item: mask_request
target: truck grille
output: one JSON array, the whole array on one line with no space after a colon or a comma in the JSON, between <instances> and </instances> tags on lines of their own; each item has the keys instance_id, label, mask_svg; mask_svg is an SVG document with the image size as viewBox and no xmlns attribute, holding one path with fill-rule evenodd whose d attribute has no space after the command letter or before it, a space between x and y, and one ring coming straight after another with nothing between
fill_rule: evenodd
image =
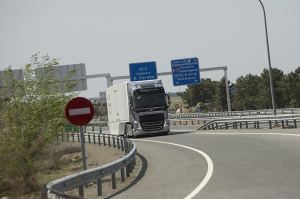
<instances>
[{"instance_id":1,"label":"truck grille","mask_svg":"<svg viewBox=\"0 0 300 199\"><path fill-rule=\"evenodd\" d=\"M160 113L158 114L152 114L148 115L140 116L140 120L141 126L144 132L145 131L155 131L163 129L164 119L164 114Z\"/></svg>"}]
</instances>

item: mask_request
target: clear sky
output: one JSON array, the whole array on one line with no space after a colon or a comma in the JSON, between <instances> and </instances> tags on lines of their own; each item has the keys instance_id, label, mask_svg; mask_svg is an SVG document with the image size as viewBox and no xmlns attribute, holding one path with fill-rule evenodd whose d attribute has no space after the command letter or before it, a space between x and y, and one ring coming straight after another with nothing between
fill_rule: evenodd
<instances>
[{"instance_id":1,"label":"clear sky","mask_svg":"<svg viewBox=\"0 0 300 199\"><path fill-rule=\"evenodd\" d=\"M236 78L249 73L258 74L268 65L264 29L263 12L258 0L136 0L96 0L92 1L66 0L0 0L0 71L10 65L17 70L30 60L31 55L39 51L43 54L47 53L52 57L61 58L61 64L86 63L87 74L110 73L114 76L129 75L129 62L157 61L157 72L171 71L170 60L189 57L198 57L201 68L220 66L228 66L229 81L235 82ZM263 0L267 12L272 66L279 68L285 72L290 72L300 66L300 0ZM106 84L105 79L94 79L88 81L88 90L81 94L87 97L97 97L99 91L105 90ZM163 81L168 91L182 91L184 87L173 87L171 77L166 77ZM202 78L221 79L223 75L222 71L201 73Z\"/></svg>"}]
</instances>

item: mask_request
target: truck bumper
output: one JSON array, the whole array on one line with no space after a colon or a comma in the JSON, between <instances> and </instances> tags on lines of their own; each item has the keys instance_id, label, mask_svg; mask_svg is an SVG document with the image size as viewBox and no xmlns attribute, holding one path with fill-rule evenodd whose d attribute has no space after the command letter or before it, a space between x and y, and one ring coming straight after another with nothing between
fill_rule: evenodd
<instances>
[{"instance_id":1,"label":"truck bumper","mask_svg":"<svg viewBox=\"0 0 300 199\"><path fill-rule=\"evenodd\" d=\"M170 131L170 127L168 126L166 127L162 128L164 129L153 131L144 131L141 129L135 130L134 133L137 137L139 135L143 135L158 134L168 134Z\"/></svg>"}]
</instances>

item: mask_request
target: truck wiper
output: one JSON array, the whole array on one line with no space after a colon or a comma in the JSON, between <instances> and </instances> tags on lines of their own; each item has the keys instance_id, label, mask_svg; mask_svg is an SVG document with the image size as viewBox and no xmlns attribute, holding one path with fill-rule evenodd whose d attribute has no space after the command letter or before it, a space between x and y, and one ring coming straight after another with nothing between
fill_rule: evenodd
<instances>
[{"instance_id":1,"label":"truck wiper","mask_svg":"<svg viewBox=\"0 0 300 199\"><path fill-rule=\"evenodd\" d=\"M153 110L162 109L166 107L164 106L159 106L157 107L150 107L140 108L135 109L137 110Z\"/></svg>"},{"instance_id":2,"label":"truck wiper","mask_svg":"<svg viewBox=\"0 0 300 199\"><path fill-rule=\"evenodd\" d=\"M165 108L165 106L159 106L157 107L153 107L151 108L152 110L161 109Z\"/></svg>"}]
</instances>

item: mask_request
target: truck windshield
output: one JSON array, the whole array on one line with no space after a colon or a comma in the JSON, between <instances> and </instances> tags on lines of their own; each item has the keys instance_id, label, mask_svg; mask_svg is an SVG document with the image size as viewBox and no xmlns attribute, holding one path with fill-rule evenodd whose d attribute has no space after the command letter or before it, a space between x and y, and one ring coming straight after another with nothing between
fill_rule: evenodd
<instances>
[{"instance_id":1,"label":"truck windshield","mask_svg":"<svg viewBox=\"0 0 300 199\"><path fill-rule=\"evenodd\" d=\"M140 90L134 93L134 106L136 109L147 108L164 108L168 105L166 103L165 94L163 88L161 89L150 89Z\"/></svg>"}]
</instances>

